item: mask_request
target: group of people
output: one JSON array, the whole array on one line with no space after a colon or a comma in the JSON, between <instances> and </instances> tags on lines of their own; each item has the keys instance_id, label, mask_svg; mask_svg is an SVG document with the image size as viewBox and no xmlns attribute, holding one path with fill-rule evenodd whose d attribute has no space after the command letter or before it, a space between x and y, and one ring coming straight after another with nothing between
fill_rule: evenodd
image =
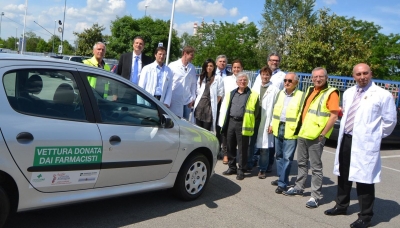
<instances>
[{"instance_id":1,"label":"group of people","mask_svg":"<svg viewBox=\"0 0 400 228\"><path fill-rule=\"evenodd\" d=\"M312 71L311 79L313 84L304 93L298 89L299 77L295 72L285 73L279 69L281 58L277 53L271 53L268 57L266 66L262 67L255 81L251 83L249 75L243 72L243 63L239 60L232 61L232 73L226 69L228 58L224 55L217 56L216 61L208 58L202 65L200 76L196 76L195 67L191 64L195 50L190 46L183 48L182 57L168 65L164 64L166 53L165 47L158 47L155 52L155 62L143 54L144 40L137 36L133 41L133 52L121 55L117 73L143 88L177 115L188 120L191 112L193 122L203 128L216 133L221 145L222 162L229 167L222 175L236 175L236 180L244 180L246 172L251 172L258 160L258 178L265 179L275 159L277 170L277 179L270 183L278 188L274 192L288 196L303 195L310 165L312 173L311 182L311 197L306 203L307 208L317 208L322 197L323 166L321 158L326 139L330 137L335 122L339 117L339 89L329 86L327 70L318 66ZM357 84L346 90L343 95L341 122L333 172L338 176L336 203L334 207L324 212L327 216L345 215L349 206L352 181L356 182L358 199L361 210L356 221L349 226L358 228L370 226L375 196L374 184L380 182L381 165L380 154L381 139L392 133L397 121L397 114L394 100L391 94L372 82L372 71L367 64L361 63L354 66L352 75ZM85 63L106 69L106 65L99 56L105 54L105 45L99 42L93 47L94 57ZM294 186L289 188L289 175L296 148L297 152L298 173Z\"/></svg>"}]
</instances>

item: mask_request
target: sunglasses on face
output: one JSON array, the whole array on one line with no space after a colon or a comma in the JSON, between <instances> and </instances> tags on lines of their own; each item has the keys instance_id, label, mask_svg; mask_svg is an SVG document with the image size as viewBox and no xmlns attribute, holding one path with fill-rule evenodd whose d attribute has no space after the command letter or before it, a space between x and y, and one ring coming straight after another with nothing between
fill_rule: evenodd
<instances>
[{"instance_id":1,"label":"sunglasses on face","mask_svg":"<svg viewBox=\"0 0 400 228\"><path fill-rule=\"evenodd\" d=\"M291 79L284 79L284 81L283 79L284 83L288 82L291 83L294 81Z\"/></svg>"}]
</instances>

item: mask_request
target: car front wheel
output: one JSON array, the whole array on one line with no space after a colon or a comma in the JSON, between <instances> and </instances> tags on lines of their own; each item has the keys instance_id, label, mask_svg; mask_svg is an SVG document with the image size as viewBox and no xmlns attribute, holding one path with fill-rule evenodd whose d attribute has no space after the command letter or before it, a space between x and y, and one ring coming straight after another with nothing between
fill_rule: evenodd
<instances>
[{"instance_id":1,"label":"car front wheel","mask_svg":"<svg viewBox=\"0 0 400 228\"><path fill-rule=\"evenodd\" d=\"M202 194L207 183L210 175L210 167L209 162L205 156L201 154L194 154L187 159L184 163L179 172L174 186L174 194L179 198L186 201L193 200L197 198Z\"/></svg>"}]
</instances>

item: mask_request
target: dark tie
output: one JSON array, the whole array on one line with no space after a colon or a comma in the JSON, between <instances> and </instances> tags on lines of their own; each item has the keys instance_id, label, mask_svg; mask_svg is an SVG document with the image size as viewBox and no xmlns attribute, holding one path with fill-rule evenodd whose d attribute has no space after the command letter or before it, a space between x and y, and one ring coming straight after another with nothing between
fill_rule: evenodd
<instances>
[{"instance_id":1,"label":"dark tie","mask_svg":"<svg viewBox=\"0 0 400 228\"><path fill-rule=\"evenodd\" d=\"M345 132L348 133L352 132L354 124L354 121L355 115L359 107L360 102L363 90L362 88L359 88L356 94L355 95L353 102L348 112L348 113L345 126Z\"/></svg>"},{"instance_id":2,"label":"dark tie","mask_svg":"<svg viewBox=\"0 0 400 228\"><path fill-rule=\"evenodd\" d=\"M138 84L138 69L139 61L138 63L139 57L137 56L135 56L135 62L133 72L132 81L134 84Z\"/></svg>"},{"instance_id":3,"label":"dark tie","mask_svg":"<svg viewBox=\"0 0 400 228\"><path fill-rule=\"evenodd\" d=\"M223 73L221 70L220 73L221 78Z\"/></svg>"}]
</instances>

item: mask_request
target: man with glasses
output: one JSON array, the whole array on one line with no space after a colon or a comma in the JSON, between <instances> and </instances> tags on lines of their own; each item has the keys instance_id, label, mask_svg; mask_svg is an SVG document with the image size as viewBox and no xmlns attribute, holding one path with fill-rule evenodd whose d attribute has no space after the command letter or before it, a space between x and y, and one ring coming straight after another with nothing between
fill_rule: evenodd
<instances>
[{"instance_id":1,"label":"man with glasses","mask_svg":"<svg viewBox=\"0 0 400 228\"><path fill-rule=\"evenodd\" d=\"M389 136L392 132L396 125L397 120L397 116L395 104L392 94L376 85L372 81L372 72L370 68L367 64L361 63L353 67L353 77L356 82L356 85L346 90L343 95L343 115L341 122L335 157L334 170L334 174L338 176L338 187L336 199L336 205L324 213L330 216L345 215L350 202L350 194L352 187L352 182L356 181L356 186L359 205L361 210L356 221L351 224L350 227L359 228L369 227L372 219L375 194L374 183L380 182L381 165L380 152L380 147L382 138Z\"/></svg>"},{"instance_id":2,"label":"man with glasses","mask_svg":"<svg viewBox=\"0 0 400 228\"><path fill-rule=\"evenodd\" d=\"M285 76L284 83L285 88L278 93L273 112L273 119L269 131L271 131L275 137L275 147L276 153L277 173L278 179L271 182L271 184L277 186L275 192L281 195L283 191L286 191L290 180L288 179L293 159L297 144L297 135L294 134L299 120L301 106L304 100L304 93L296 88L299 82L298 76L294 72L290 72Z\"/></svg>"},{"instance_id":3,"label":"man with glasses","mask_svg":"<svg viewBox=\"0 0 400 228\"><path fill-rule=\"evenodd\" d=\"M298 136L298 150L297 155L298 169L298 173L295 186L283 192L284 195L289 196L303 195L306 181L308 174L308 160L310 160L310 167L312 171L311 186L311 197L306 204L306 208L318 208L318 202L322 197L321 191L322 187L323 171L323 166L321 158L326 139L330 136L334 124L338 117L339 107L339 90L330 86L327 84L328 76L325 68L317 67L312 72L312 81L315 86L309 86L305 97L305 101L300 112L301 116L294 134Z\"/></svg>"}]
</instances>

